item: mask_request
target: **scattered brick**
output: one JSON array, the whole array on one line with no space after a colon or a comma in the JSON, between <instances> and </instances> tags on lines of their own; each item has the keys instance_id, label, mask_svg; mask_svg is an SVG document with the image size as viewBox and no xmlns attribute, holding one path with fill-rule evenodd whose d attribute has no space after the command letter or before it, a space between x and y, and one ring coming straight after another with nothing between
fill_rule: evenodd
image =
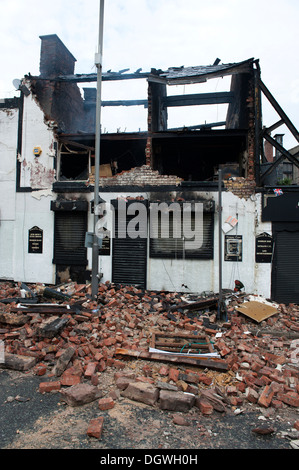
<instances>
[{"instance_id":1,"label":"scattered brick","mask_svg":"<svg viewBox=\"0 0 299 470\"><path fill-rule=\"evenodd\" d=\"M74 407L83 405L90 402L94 401L99 398L102 394L101 390L100 390L95 386L89 384L85 384L81 383L81 384L74 385L67 389L61 389L60 393L61 393L63 400L69 405Z\"/></svg>"},{"instance_id":2,"label":"scattered brick","mask_svg":"<svg viewBox=\"0 0 299 470\"><path fill-rule=\"evenodd\" d=\"M159 390L151 384L144 382L130 382L126 389L121 392L121 395L127 398L150 405L154 405L157 401L159 396Z\"/></svg>"},{"instance_id":3,"label":"scattered brick","mask_svg":"<svg viewBox=\"0 0 299 470\"><path fill-rule=\"evenodd\" d=\"M266 385L263 391L259 397L258 402L259 405L266 408L270 406L272 399L274 395L274 391L271 389L271 385Z\"/></svg>"},{"instance_id":4,"label":"scattered brick","mask_svg":"<svg viewBox=\"0 0 299 470\"><path fill-rule=\"evenodd\" d=\"M195 402L195 396L191 394L180 391L176 392L167 390L161 390L159 398L159 405L160 409L175 411L180 412L187 412L191 409Z\"/></svg>"},{"instance_id":5,"label":"scattered brick","mask_svg":"<svg viewBox=\"0 0 299 470\"><path fill-rule=\"evenodd\" d=\"M99 400L98 405L100 410L107 410L112 409L115 405L115 403L111 396L106 398L103 398Z\"/></svg>"},{"instance_id":6,"label":"scattered brick","mask_svg":"<svg viewBox=\"0 0 299 470\"><path fill-rule=\"evenodd\" d=\"M288 392L286 393L278 393L277 395L277 399L290 406L295 407L299 407L299 394L295 392Z\"/></svg>"},{"instance_id":7,"label":"scattered brick","mask_svg":"<svg viewBox=\"0 0 299 470\"><path fill-rule=\"evenodd\" d=\"M40 376L45 375L49 367L53 367L48 377L59 377L59 390L66 393L78 385L89 385L99 390L102 382L101 375L108 368L115 368L120 375L115 376L115 389L111 398L115 400L134 383L141 387L152 387L158 395L152 402L151 406L163 406L167 392L178 393L195 397L194 401L208 414L211 410L222 411L228 406L238 406L245 400L257 406L278 408L299 406L299 369L292 365L291 354L294 349L286 333L290 332L294 336L298 331L299 308L295 305L280 305L278 314L266 320L259 335L246 331L254 325L234 309L244 298L232 300L228 310L228 320L221 325L217 325L217 315L210 311L208 324L199 314L191 318L177 306L182 302L180 293L170 293L143 291L132 286L115 286L108 282L99 285L98 301L90 301L91 286L70 283L72 294L66 302L60 303L59 310L65 308L62 316L42 312L23 317L16 307L17 303L2 304L0 338L5 344L5 361L0 366L25 372L34 366L33 372ZM230 368L221 388L223 393L222 398L211 387L216 383L213 374L200 370L191 370L191 366L158 365L158 367L145 364L136 374L130 375L121 372L127 367L127 362L116 355L116 348L126 348L138 352L148 352L151 328L157 328L169 332L181 331L190 335L199 332L213 337L214 347ZM0 283L0 297L8 297L10 283ZM41 383L41 390L50 390L55 381ZM272 327L286 334L280 338L271 335ZM18 298L19 284L10 291ZM220 328L222 334L220 338L215 335ZM77 305L75 310L71 311L73 303ZM176 388L167 391L166 386ZM202 391L211 393L205 396ZM167 305L174 307L169 311Z\"/></svg>"},{"instance_id":8,"label":"scattered brick","mask_svg":"<svg viewBox=\"0 0 299 470\"><path fill-rule=\"evenodd\" d=\"M102 433L103 431L104 419L103 417L99 417L90 420L87 431L87 435L90 437L95 437L93 438L101 439Z\"/></svg>"},{"instance_id":9,"label":"scattered brick","mask_svg":"<svg viewBox=\"0 0 299 470\"><path fill-rule=\"evenodd\" d=\"M39 389L40 393L48 393L53 391L57 391L61 389L61 385L60 381L55 381L51 382L51 381L49 382L41 382L39 385Z\"/></svg>"}]
</instances>

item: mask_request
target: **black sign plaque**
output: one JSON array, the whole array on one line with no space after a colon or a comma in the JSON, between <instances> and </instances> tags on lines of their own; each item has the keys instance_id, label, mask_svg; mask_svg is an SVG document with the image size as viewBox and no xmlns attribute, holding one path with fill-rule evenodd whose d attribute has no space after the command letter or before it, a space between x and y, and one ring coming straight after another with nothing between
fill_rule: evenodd
<instances>
[{"instance_id":1,"label":"black sign plaque","mask_svg":"<svg viewBox=\"0 0 299 470\"><path fill-rule=\"evenodd\" d=\"M28 253L39 254L43 252L43 230L36 226L35 226L30 229L29 228L28 241Z\"/></svg>"},{"instance_id":2,"label":"black sign plaque","mask_svg":"<svg viewBox=\"0 0 299 470\"><path fill-rule=\"evenodd\" d=\"M110 254L110 237L109 235L105 235L102 241L102 246L99 250L99 255L103 256L107 255L108 257Z\"/></svg>"},{"instance_id":3,"label":"black sign plaque","mask_svg":"<svg viewBox=\"0 0 299 470\"><path fill-rule=\"evenodd\" d=\"M266 233L265 233L258 235L256 238L256 263L271 263L272 259L273 245L273 240L272 236Z\"/></svg>"}]
</instances>

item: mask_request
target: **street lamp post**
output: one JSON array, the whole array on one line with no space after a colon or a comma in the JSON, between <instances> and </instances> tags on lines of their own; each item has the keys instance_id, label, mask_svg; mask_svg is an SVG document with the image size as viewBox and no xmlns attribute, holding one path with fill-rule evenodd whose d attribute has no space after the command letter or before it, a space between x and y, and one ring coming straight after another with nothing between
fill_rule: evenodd
<instances>
[{"instance_id":1,"label":"street lamp post","mask_svg":"<svg viewBox=\"0 0 299 470\"><path fill-rule=\"evenodd\" d=\"M99 203L100 163L100 150L101 128L101 105L102 71L102 60L103 40L104 18L104 0L100 0L99 25L99 34L98 51L95 55L95 64L97 68L97 88L96 111L95 147L95 172L94 195L94 222L93 233L92 256L92 298L96 299L98 292L98 282L99 250L98 237L96 233L96 229L98 220L98 214L97 207Z\"/></svg>"}]
</instances>

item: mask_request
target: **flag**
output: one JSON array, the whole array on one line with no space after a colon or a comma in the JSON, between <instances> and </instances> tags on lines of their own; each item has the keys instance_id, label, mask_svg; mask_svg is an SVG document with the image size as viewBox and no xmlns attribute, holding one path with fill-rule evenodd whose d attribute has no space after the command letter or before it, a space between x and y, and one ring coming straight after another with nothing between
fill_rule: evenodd
<instances>
[{"instance_id":1,"label":"flag","mask_svg":"<svg viewBox=\"0 0 299 470\"><path fill-rule=\"evenodd\" d=\"M274 192L276 196L278 196L283 195L283 191L281 189L277 188L273 190L275 191Z\"/></svg>"}]
</instances>

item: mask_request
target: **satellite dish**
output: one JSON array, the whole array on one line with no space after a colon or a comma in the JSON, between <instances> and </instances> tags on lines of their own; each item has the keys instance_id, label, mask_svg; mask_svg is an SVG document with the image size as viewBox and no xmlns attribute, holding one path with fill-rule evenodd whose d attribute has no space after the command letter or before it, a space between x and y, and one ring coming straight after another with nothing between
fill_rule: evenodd
<instances>
[{"instance_id":1,"label":"satellite dish","mask_svg":"<svg viewBox=\"0 0 299 470\"><path fill-rule=\"evenodd\" d=\"M19 88L21 84L21 80L19 79L14 79L13 82L12 82L16 90L19 90Z\"/></svg>"}]
</instances>

